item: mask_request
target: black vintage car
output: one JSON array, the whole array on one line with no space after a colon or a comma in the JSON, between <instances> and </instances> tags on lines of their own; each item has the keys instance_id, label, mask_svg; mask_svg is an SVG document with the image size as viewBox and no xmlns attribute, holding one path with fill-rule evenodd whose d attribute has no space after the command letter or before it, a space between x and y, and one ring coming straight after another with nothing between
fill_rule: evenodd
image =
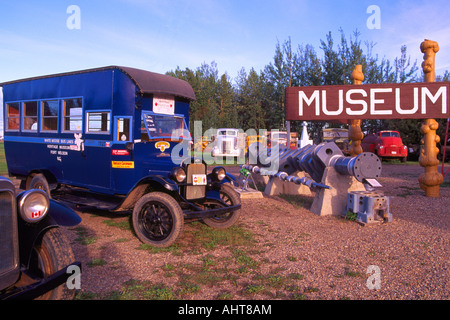
<instances>
[{"instance_id":1,"label":"black vintage car","mask_svg":"<svg viewBox=\"0 0 450 320\"><path fill-rule=\"evenodd\" d=\"M77 225L82 219L71 209L49 198L45 192L36 189L25 191L16 196L16 188L9 179L0 176L0 300L15 299L43 299L47 300L72 299L74 294L74 285L68 286L67 284L71 278L81 274L81 264L75 261L71 247L59 227Z\"/></svg>"}]
</instances>

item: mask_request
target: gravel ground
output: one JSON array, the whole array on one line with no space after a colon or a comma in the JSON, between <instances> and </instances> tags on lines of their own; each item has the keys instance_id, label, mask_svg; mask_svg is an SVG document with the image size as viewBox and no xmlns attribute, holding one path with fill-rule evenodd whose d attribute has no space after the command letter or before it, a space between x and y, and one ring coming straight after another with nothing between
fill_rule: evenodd
<instances>
[{"instance_id":1,"label":"gravel ground","mask_svg":"<svg viewBox=\"0 0 450 320\"><path fill-rule=\"evenodd\" d=\"M215 245L207 246L201 239L201 234L208 231L202 223L186 224L182 236L172 249L154 250L143 247L129 228L129 217L99 212L78 212L82 218L81 224L75 228L66 228L67 235L72 244L76 259L82 262L81 290L77 294L77 299L106 299L111 298L134 299L234 299L238 300L251 299L261 300L284 299L371 299L375 300L396 299L405 300L427 299L445 300L450 298L449 278L450 208L450 175L445 178L447 185L440 188L440 198L427 198L418 185L418 176L425 170L418 165L401 165L384 163L381 181L385 195L391 196L391 210L394 222L367 227L339 217L320 217L308 211L313 197L302 197L306 202L305 207L292 204L283 198L266 196L262 199L242 199L241 218L237 229L244 238L248 236L246 243L215 240ZM380 272L380 289L369 289L366 283L372 272L369 266L376 266Z\"/></svg>"}]
</instances>

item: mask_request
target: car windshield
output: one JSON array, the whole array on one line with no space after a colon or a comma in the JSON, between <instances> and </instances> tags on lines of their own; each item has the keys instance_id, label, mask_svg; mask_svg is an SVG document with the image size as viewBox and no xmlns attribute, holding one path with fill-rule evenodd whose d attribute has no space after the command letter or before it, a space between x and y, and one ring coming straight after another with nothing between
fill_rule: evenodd
<instances>
[{"instance_id":1,"label":"car windshield","mask_svg":"<svg viewBox=\"0 0 450 320\"><path fill-rule=\"evenodd\" d=\"M237 134L237 132L233 130L219 130L218 133L218 135L232 135L236 136Z\"/></svg>"},{"instance_id":2,"label":"car windshield","mask_svg":"<svg viewBox=\"0 0 450 320\"><path fill-rule=\"evenodd\" d=\"M272 137L274 140L278 140L287 139L287 133L272 133Z\"/></svg>"},{"instance_id":3,"label":"car windshield","mask_svg":"<svg viewBox=\"0 0 450 320\"><path fill-rule=\"evenodd\" d=\"M399 133L397 132L381 132L381 137L399 137Z\"/></svg>"},{"instance_id":4,"label":"car windshield","mask_svg":"<svg viewBox=\"0 0 450 320\"><path fill-rule=\"evenodd\" d=\"M143 113L143 116L141 128L141 139L144 140L160 138L170 138L175 140L182 139L186 139L190 140L190 136L187 130L184 117L181 116L153 114L154 113Z\"/></svg>"}]
</instances>

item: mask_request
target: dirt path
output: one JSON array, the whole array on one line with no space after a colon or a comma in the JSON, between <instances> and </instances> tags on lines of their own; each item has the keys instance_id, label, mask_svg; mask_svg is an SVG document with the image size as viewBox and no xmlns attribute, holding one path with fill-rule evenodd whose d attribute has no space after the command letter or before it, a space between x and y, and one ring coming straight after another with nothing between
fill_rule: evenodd
<instances>
[{"instance_id":1,"label":"dirt path","mask_svg":"<svg viewBox=\"0 0 450 320\"><path fill-rule=\"evenodd\" d=\"M311 197L296 197L295 202L289 202L279 197L265 197L261 199L246 199L242 201L242 216L238 225L226 231L213 230L199 222L186 224L182 236L174 246L166 249L156 249L142 245L132 233L128 216L119 216L102 212L78 212L82 218L81 225L66 230L78 260L82 262L83 268L81 289L77 295L78 299L293 299L450 299L449 279L450 209L450 188L448 175L439 199L427 198L418 185L418 176L424 170L418 166L386 164L383 168L383 176L380 180L387 195L391 196L391 211L395 220L391 223L368 227L337 217L319 217L310 212ZM366 282L376 269L380 274L380 289L369 289Z\"/></svg>"}]
</instances>

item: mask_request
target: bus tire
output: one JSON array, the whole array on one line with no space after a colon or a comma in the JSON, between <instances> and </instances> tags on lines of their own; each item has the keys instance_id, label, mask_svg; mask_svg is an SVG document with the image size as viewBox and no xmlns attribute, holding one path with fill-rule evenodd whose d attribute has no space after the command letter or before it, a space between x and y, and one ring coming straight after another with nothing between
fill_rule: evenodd
<instances>
[{"instance_id":1,"label":"bus tire","mask_svg":"<svg viewBox=\"0 0 450 320\"><path fill-rule=\"evenodd\" d=\"M51 193L49 185L47 181L47 180L43 174L35 174L32 178L28 189L39 189L45 191L48 195L50 198L51 194Z\"/></svg>"},{"instance_id":2,"label":"bus tire","mask_svg":"<svg viewBox=\"0 0 450 320\"><path fill-rule=\"evenodd\" d=\"M137 236L143 243L158 247L167 247L173 244L178 238L182 231L184 224L184 216L181 208L174 198L168 194L160 192L152 192L145 195L138 200L133 210L132 217L133 227Z\"/></svg>"},{"instance_id":3,"label":"bus tire","mask_svg":"<svg viewBox=\"0 0 450 320\"><path fill-rule=\"evenodd\" d=\"M204 223L209 226L214 228L223 229L230 227L236 223L240 216L240 209L234 211L204 219ZM237 205L241 203L240 198L238 194L229 183L221 184L220 197L222 201L229 205ZM217 203L209 205L213 208L221 207L224 205L216 204Z\"/></svg>"}]
</instances>

